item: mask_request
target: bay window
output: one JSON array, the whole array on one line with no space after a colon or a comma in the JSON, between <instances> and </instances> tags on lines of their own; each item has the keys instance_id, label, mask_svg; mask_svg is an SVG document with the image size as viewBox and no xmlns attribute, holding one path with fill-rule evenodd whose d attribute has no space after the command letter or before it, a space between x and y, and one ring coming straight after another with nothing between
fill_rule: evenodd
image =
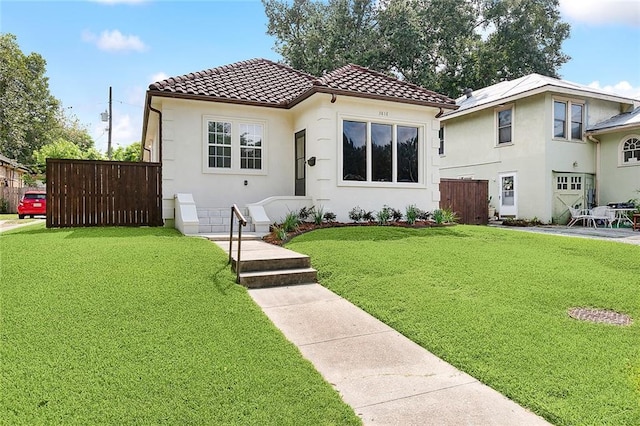
<instances>
[{"instance_id":1,"label":"bay window","mask_svg":"<svg viewBox=\"0 0 640 426\"><path fill-rule=\"evenodd\" d=\"M419 127L394 124L343 120L342 125L343 146L342 153L342 176L344 181L407 183L417 183L421 179L418 172L419 162Z\"/></svg>"}]
</instances>

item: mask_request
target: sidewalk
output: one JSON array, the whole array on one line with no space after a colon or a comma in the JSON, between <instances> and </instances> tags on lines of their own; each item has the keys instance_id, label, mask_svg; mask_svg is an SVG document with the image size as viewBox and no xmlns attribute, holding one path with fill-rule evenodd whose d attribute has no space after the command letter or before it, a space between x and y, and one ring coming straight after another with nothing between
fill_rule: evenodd
<instances>
[{"instance_id":1,"label":"sidewalk","mask_svg":"<svg viewBox=\"0 0 640 426\"><path fill-rule=\"evenodd\" d=\"M352 304L318 284L248 290L251 296L271 320L316 368L324 378L336 388L345 402L351 406L367 425L548 425L546 421L468 375L456 369Z\"/></svg>"}]
</instances>

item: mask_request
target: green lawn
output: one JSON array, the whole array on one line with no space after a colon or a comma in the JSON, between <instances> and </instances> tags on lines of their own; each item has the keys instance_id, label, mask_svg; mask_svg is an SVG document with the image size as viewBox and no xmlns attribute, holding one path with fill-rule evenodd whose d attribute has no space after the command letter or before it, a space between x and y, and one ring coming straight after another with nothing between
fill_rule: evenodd
<instances>
[{"instance_id":1,"label":"green lawn","mask_svg":"<svg viewBox=\"0 0 640 426\"><path fill-rule=\"evenodd\" d=\"M432 352L554 423L561 425L640 425L640 247L613 242L580 239L460 225L453 227L416 230L390 227L351 227L318 230L295 238L286 247L311 255L313 266L318 269L320 283L346 298ZM579 306L610 309L631 315L635 323L625 327L576 321L568 316L567 309Z\"/></svg>"},{"instance_id":2,"label":"green lawn","mask_svg":"<svg viewBox=\"0 0 640 426\"><path fill-rule=\"evenodd\" d=\"M98 229L48 230L39 224L0 234L1 265L0 340L0 424L24 425L153 424L185 425L190 424L360 424L354 413L255 305L243 287L237 286L226 262L226 254L209 241L181 236L173 230L108 228Z\"/></svg>"}]
</instances>

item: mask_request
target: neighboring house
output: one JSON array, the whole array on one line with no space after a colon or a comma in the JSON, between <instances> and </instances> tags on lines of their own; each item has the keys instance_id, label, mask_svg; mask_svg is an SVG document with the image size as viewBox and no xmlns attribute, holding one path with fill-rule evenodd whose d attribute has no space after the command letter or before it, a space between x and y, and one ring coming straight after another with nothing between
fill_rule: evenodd
<instances>
[{"instance_id":1,"label":"neighboring house","mask_svg":"<svg viewBox=\"0 0 640 426\"><path fill-rule=\"evenodd\" d=\"M625 202L631 199L640 199L640 107L636 107L633 111L621 114L604 121L588 127L586 134L589 139L596 143L596 163L598 167L596 175L601 200L605 203L614 202Z\"/></svg>"},{"instance_id":2,"label":"neighboring house","mask_svg":"<svg viewBox=\"0 0 640 426\"><path fill-rule=\"evenodd\" d=\"M17 206L25 188L23 176L31 173L30 169L14 160L0 154L0 212L9 213L15 213L17 210Z\"/></svg>"},{"instance_id":3,"label":"neighboring house","mask_svg":"<svg viewBox=\"0 0 640 426\"><path fill-rule=\"evenodd\" d=\"M436 116L456 108L453 99L356 65L347 65L318 78L269 60L254 59L152 83L147 93L142 136L145 161L161 162L162 166L163 219L176 221L176 227L189 234L195 230L185 224L185 216L196 210L199 218L197 230L201 232L221 232L226 230L231 205L235 204L249 212L253 224L265 232L269 223L280 222L287 212L311 206L335 213L339 221L348 221L348 211L355 207L377 211L385 205L402 210L411 203L422 209L432 211L439 206L438 137L439 123Z\"/></svg>"},{"instance_id":4,"label":"neighboring house","mask_svg":"<svg viewBox=\"0 0 640 426\"><path fill-rule=\"evenodd\" d=\"M536 218L545 222L567 223L569 216L568 206L590 207L609 203L627 201L639 185L640 164L633 160L621 161L625 155L636 159L635 141L625 145L621 138L635 134L622 128L610 137L618 140L598 143L595 136L600 130L595 125L634 108L640 101L608 93L585 86L536 74L532 74L474 91L469 89L457 101L458 109L441 117L440 174L442 178L469 178L489 180L489 193L493 204L501 217ZM610 161L607 156L612 156L615 160ZM607 189L619 186L615 191Z\"/></svg>"},{"instance_id":5,"label":"neighboring house","mask_svg":"<svg viewBox=\"0 0 640 426\"><path fill-rule=\"evenodd\" d=\"M24 185L23 180L23 176L31 173L28 167L24 166L16 161L0 154L0 186L10 188L22 188Z\"/></svg>"}]
</instances>

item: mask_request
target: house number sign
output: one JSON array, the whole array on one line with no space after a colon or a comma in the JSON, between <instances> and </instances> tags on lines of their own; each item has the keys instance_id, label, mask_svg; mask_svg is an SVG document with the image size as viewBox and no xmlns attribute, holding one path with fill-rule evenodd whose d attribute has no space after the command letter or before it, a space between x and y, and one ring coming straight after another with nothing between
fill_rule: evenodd
<instances>
[{"instance_id":1,"label":"house number sign","mask_svg":"<svg viewBox=\"0 0 640 426\"><path fill-rule=\"evenodd\" d=\"M380 111L379 114L379 116L388 117L389 114L388 111Z\"/></svg>"}]
</instances>

